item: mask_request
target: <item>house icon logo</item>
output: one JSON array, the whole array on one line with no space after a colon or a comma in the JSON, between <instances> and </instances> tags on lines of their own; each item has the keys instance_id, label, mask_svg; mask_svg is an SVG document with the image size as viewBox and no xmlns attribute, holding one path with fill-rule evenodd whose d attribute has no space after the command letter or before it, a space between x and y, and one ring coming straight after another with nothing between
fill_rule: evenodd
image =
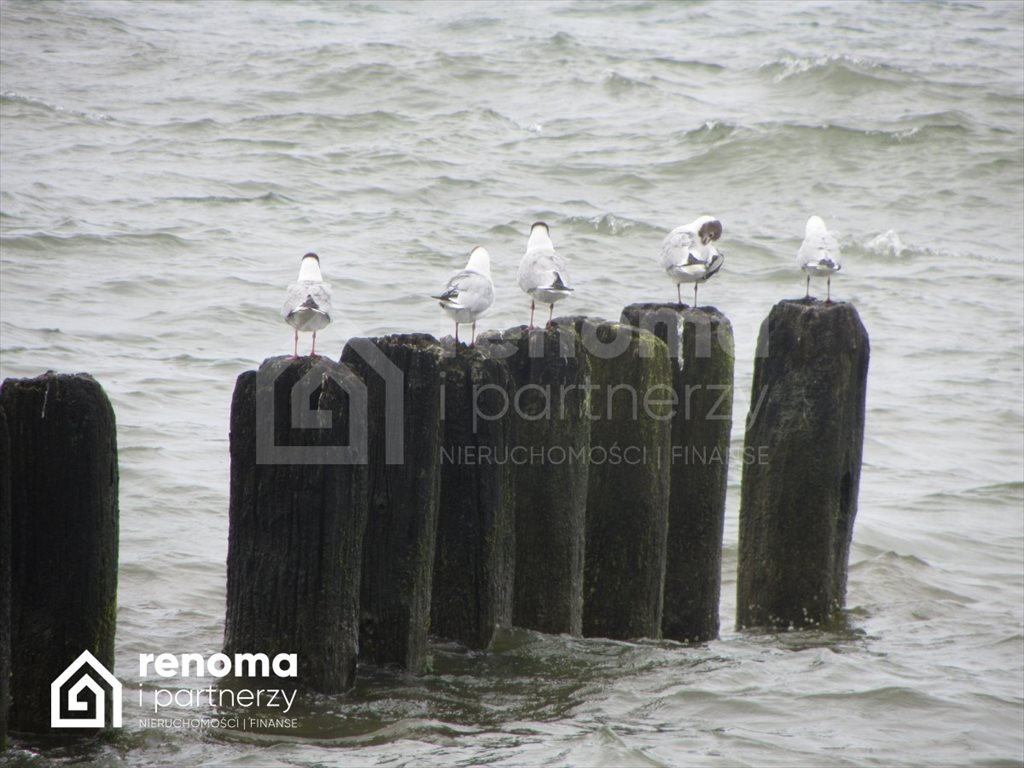
<instances>
[{"instance_id":1,"label":"house icon logo","mask_svg":"<svg viewBox=\"0 0 1024 768\"><path fill-rule=\"evenodd\" d=\"M112 727L122 727L122 684L87 649L51 683L51 728L102 728L106 726L106 697L108 688L112 706Z\"/></svg>"}]
</instances>

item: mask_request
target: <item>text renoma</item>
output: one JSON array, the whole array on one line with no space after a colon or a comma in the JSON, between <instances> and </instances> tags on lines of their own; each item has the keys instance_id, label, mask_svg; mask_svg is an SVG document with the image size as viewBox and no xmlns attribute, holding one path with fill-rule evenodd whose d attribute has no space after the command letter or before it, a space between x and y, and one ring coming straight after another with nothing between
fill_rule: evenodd
<instances>
[{"instance_id":1,"label":"text renoma","mask_svg":"<svg viewBox=\"0 0 1024 768\"><path fill-rule=\"evenodd\" d=\"M181 677L208 677L223 678L230 675L242 679L265 678L296 678L298 673L296 653L279 653L272 658L263 653L239 653L231 656L218 652L207 657L197 653L186 653L178 656L168 653L144 653L139 656L139 675L145 677L154 673L162 678ZM246 707L283 708L283 713L289 713L296 696L296 691L279 688L219 688L212 685L202 689L172 689L158 688L153 693L153 711L158 712L167 707ZM143 706L143 687L139 687L139 704Z\"/></svg>"}]
</instances>

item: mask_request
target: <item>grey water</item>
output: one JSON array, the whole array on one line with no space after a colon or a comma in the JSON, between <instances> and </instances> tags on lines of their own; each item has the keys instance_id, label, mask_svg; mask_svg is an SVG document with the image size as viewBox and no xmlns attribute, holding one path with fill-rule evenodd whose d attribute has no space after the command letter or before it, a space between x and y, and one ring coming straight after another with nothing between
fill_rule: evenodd
<instances>
[{"instance_id":1,"label":"grey water","mask_svg":"<svg viewBox=\"0 0 1024 768\"><path fill-rule=\"evenodd\" d=\"M350 766L378 765L787 766L1021 765L1024 760L1024 5L1018 2L163 2L2 0L0 18L0 377L35 376L49 369L93 373L114 401L121 454L121 544L116 669L125 687L125 727L112 739L70 748L19 738L3 761L15 764ZM530 307L513 279L531 221L545 219L570 264L576 292L559 310L612 318L635 301L674 300L675 289L655 265L660 241L670 229L705 212L722 219L725 267L699 294L733 320L737 353L734 447L741 446L757 332L773 303L805 291L794 260L807 216L817 213L839 234L846 266L832 282L833 297L855 303L872 339L865 458L849 575L848 630L745 634L734 630L739 466L731 468L724 551L721 638L703 645L610 642L508 630L487 654L437 642L426 676L367 669L354 693L302 702L295 730L146 726L153 697L137 670L140 652L215 653L222 643L227 529L228 412L235 376L291 349L291 331L276 314L303 252L316 251L334 291L337 320L317 337L317 350L335 358L349 336L416 331L451 333L431 294L479 243L491 252L498 301L477 330L523 324ZM181 718L214 712L185 705L164 712ZM211 681L169 680L184 691Z\"/></svg>"}]
</instances>

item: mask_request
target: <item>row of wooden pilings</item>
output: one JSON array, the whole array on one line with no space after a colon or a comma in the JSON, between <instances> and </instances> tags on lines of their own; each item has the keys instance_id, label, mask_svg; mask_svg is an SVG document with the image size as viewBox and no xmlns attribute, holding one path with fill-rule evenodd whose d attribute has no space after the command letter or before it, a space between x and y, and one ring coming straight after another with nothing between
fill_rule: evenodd
<instances>
[{"instance_id":1,"label":"row of wooden pilings","mask_svg":"<svg viewBox=\"0 0 1024 768\"><path fill-rule=\"evenodd\" d=\"M737 626L814 626L833 620L844 603L848 550L857 506L869 341L855 309L849 304L783 300L762 325L743 450L730 452L734 352L730 322L715 309L653 304L630 305L617 323L570 316L547 328L486 333L467 349L420 334L349 340L338 362L322 358L272 358L238 378L231 406L230 522L224 652L297 653L301 685L330 694L352 687L358 659L422 672L428 662L428 635L451 639L483 649L502 625L596 637L705 641L718 636L722 537L729 456L742 464ZM88 376L48 375L4 382L0 395L0 680L0 729L48 731L49 683L86 648L112 670L117 568L117 461L113 412L99 385Z\"/></svg>"}]
</instances>

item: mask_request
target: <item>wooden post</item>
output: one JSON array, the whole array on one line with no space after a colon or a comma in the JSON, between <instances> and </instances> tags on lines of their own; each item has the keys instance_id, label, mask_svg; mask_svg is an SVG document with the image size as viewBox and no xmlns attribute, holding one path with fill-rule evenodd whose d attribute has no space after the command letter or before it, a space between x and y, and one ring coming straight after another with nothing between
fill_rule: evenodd
<instances>
[{"instance_id":1,"label":"wooden post","mask_svg":"<svg viewBox=\"0 0 1024 768\"><path fill-rule=\"evenodd\" d=\"M231 462L225 653L296 653L298 658L298 681L305 687L325 693L344 692L354 684L358 642L358 604L362 538L366 519L365 386L359 378L339 364L322 357L276 357L265 360L258 370L239 375L232 400L230 446Z\"/></svg>"},{"instance_id":2,"label":"wooden post","mask_svg":"<svg viewBox=\"0 0 1024 768\"><path fill-rule=\"evenodd\" d=\"M587 381L590 373L587 357L583 354L579 336L569 325L530 330L520 327L481 336L476 344L492 348L490 355L506 358L514 387L508 408L513 425L513 444L509 453L515 497L515 579L513 603L513 625L545 632L579 635L582 630L583 567L587 482L586 454L590 443Z\"/></svg>"},{"instance_id":3,"label":"wooden post","mask_svg":"<svg viewBox=\"0 0 1024 768\"><path fill-rule=\"evenodd\" d=\"M767 458L745 464L741 497L737 613L737 627L795 627L819 625L835 619L844 606L849 550L857 504L865 419L865 400L869 352L869 338L855 308L849 303L824 303L814 300L782 301L773 307L760 332L746 432L745 454Z\"/></svg>"},{"instance_id":4,"label":"wooden post","mask_svg":"<svg viewBox=\"0 0 1024 768\"><path fill-rule=\"evenodd\" d=\"M672 384L667 346L652 333L629 325L581 317L567 318L580 335L591 372L590 401L591 440L586 518L583 625L583 635L621 639L660 637L668 523L670 439L672 411Z\"/></svg>"},{"instance_id":5,"label":"wooden post","mask_svg":"<svg viewBox=\"0 0 1024 768\"><path fill-rule=\"evenodd\" d=\"M67 375L50 372L33 379L7 379L0 390L0 403L5 413L10 438L11 520L11 729L40 733L50 731L50 685L86 649L112 673L117 607L118 527L118 468L115 420L112 407L101 386L88 374ZM106 695L105 725L111 725L112 698Z\"/></svg>"},{"instance_id":6,"label":"wooden post","mask_svg":"<svg viewBox=\"0 0 1024 768\"><path fill-rule=\"evenodd\" d=\"M489 357L481 348L460 347L443 361L442 380L443 403L440 501L431 608L431 631L436 636L454 639L473 649L488 648L496 627L511 625L514 564L513 493L511 468L506 458L510 445L511 421L509 413L512 388L508 370L502 361Z\"/></svg>"},{"instance_id":7,"label":"wooden post","mask_svg":"<svg viewBox=\"0 0 1024 768\"><path fill-rule=\"evenodd\" d=\"M0 754L7 749L8 720L10 697L11 651L11 499L11 456L9 434L5 412L0 406Z\"/></svg>"},{"instance_id":8,"label":"wooden post","mask_svg":"<svg viewBox=\"0 0 1024 768\"><path fill-rule=\"evenodd\" d=\"M622 311L622 321L652 331L667 344L672 363L672 381L676 400L671 439L671 470L667 557L662 631L665 638L685 642L702 642L719 636L719 606L721 586L721 556L732 421L734 353L732 329L729 320L716 309L707 307L694 309L679 305L654 303L629 305Z\"/></svg>"},{"instance_id":9,"label":"wooden post","mask_svg":"<svg viewBox=\"0 0 1024 768\"><path fill-rule=\"evenodd\" d=\"M342 361L352 367L366 381L368 389L368 484L369 514L365 533L361 595L360 656L376 664L397 664L414 673L423 672L426 665L440 482L440 381L442 348L433 337L422 333L370 338L351 339L343 350Z\"/></svg>"}]
</instances>

